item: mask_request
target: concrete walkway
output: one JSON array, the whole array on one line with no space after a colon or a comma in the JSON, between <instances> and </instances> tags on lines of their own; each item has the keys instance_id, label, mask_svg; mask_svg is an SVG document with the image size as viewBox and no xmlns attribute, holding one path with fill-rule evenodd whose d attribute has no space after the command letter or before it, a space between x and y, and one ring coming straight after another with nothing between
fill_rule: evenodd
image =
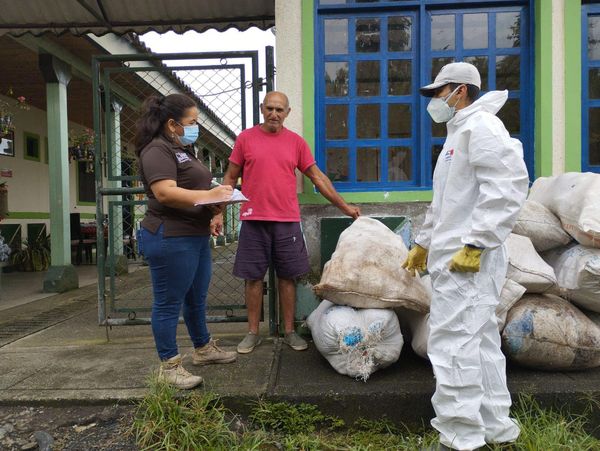
<instances>
[{"instance_id":1,"label":"concrete walkway","mask_svg":"<svg viewBox=\"0 0 600 451\"><path fill-rule=\"evenodd\" d=\"M54 296L56 293L47 293L43 291L43 282L47 271L39 272L23 272L15 271L13 272L0 274L0 312L4 310L28 303L36 300ZM92 285L97 283L97 267L94 265L79 265L74 267L78 274L80 288Z\"/></svg>"},{"instance_id":2,"label":"concrete walkway","mask_svg":"<svg viewBox=\"0 0 600 451\"><path fill-rule=\"evenodd\" d=\"M122 326L109 329L97 326L96 285L91 285L71 292L44 298L2 311L0 315L0 405L41 403L64 404L130 402L143 396L146 390L146 380L158 363L149 326ZM412 424L422 424L431 418L430 398L435 387L429 363L413 355L407 343L399 361L387 369L377 372L365 383L337 374L312 346L305 352L293 352L278 339L265 337L264 343L249 355L240 355L234 364L193 367L187 358L187 368L205 378L204 389L219 393L227 405L237 411L247 412L249 403L261 397L277 400L303 401L318 404L325 412L338 415L349 421L361 416L375 418L385 415L392 420ZM584 395L600 395L600 370L569 373L549 373L510 368L509 383L512 394L531 393L543 402L561 405L567 403L576 411L581 407ZM233 350L245 332L245 323L239 324L214 324L209 327L224 349ZM182 353L191 353L190 343L183 325L178 338ZM43 329L30 334L36 327Z\"/></svg>"}]
</instances>

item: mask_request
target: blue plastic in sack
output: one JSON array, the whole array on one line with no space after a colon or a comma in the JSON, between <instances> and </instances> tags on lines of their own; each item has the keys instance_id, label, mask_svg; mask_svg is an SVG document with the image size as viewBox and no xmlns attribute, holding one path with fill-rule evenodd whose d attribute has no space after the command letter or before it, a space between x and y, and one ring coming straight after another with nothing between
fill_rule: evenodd
<instances>
[{"instance_id":1,"label":"blue plastic in sack","mask_svg":"<svg viewBox=\"0 0 600 451\"><path fill-rule=\"evenodd\" d=\"M346 331L343 337L343 341L346 346L351 347L355 347L363 340L363 336L361 331L358 327L354 327Z\"/></svg>"}]
</instances>

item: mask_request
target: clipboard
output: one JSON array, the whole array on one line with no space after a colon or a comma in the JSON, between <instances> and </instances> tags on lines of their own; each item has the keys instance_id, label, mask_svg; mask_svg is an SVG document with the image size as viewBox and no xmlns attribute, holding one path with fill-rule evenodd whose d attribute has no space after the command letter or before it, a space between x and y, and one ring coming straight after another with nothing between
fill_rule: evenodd
<instances>
[{"instance_id":1,"label":"clipboard","mask_svg":"<svg viewBox=\"0 0 600 451\"><path fill-rule=\"evenodd\" d=\"M234 188L233 193L230 199L226 201L200 201L195 203L194 206L218 205L228 205L232 204L246 202L250 200L245 196L239 190Z\"/></svg>"}]
</instances>

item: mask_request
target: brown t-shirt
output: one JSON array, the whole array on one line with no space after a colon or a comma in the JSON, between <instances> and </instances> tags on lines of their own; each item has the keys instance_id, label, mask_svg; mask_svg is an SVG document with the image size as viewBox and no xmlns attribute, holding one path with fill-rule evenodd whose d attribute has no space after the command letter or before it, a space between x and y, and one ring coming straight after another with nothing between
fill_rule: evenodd
<instances>
[{"instance_id":1,"label":"brown t-shirt","mask_svg":"<svg viewBox=\"0 0 600 451\"><path fill-rule=\"evenodd\" d=\"M210 189L212 177L210 172L195 156L191 147L175 144L160 135L150 142L140 153L139 164L141 177L148 199L148 208L141 225L154 234L163 223L164 225L163 235L167 237L209 235L212 212L206 207L174 208L161 204L155 197L150 188L152 183L162 180L175 180L178 187L195 190L205 190Z\"/></svg>"}]
</instances>

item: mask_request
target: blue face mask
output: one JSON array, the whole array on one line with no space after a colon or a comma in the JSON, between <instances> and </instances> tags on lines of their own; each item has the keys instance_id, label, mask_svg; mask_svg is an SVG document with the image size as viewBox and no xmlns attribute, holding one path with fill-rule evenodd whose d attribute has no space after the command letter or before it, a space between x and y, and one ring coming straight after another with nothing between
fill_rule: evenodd
<instances>
[{"instance_id":1,"label":"blue face mask","mask_svg":"<svg viewBox=\"0 0 600 451\"><path fill-rule=\"evenodd\" d=\"M180 141L183 145L187 145L192 144L196 142L199 136L199 128L198 124L184 126L179 124L184 130L184 136L178 136Z\"/></svg>"}]
</instances>

